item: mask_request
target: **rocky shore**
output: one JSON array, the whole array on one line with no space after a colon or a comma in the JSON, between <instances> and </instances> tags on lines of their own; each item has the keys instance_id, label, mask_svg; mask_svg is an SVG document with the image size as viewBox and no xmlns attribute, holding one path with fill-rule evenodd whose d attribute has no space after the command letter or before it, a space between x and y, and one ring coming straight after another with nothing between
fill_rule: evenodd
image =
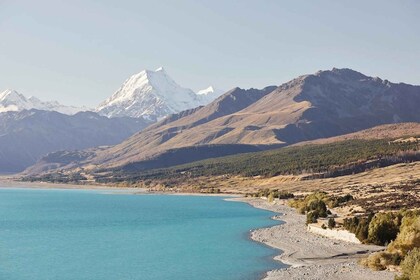
<instances>
[{"instance_id":1,"label":"rocky shore","mask_svg":"<svg viewBox=\"0 0 420 280\"><path fill-rule=\"evenodd\" d=\"M358 264L358 260L363 257L372 252L382 250L384 247L360 244L356 244L328 238L307 232L305 221L305 216L297 214L295 210L285 205L280 200L270 204L265 200L257 198L241 198L234 199L248 203L254 207L279 213L274 219L281 220L286 223L268 228L257 229L251 233L251 238L256 241L261 242L272 247L279 249L284 253L274 258L288 265L290 265L290 268L270 271L266 274L265 280L289 279L334 280L332 279L349 280L393 280L396 273L388 271L373 271Z\"/></svg>"}]
</instances>

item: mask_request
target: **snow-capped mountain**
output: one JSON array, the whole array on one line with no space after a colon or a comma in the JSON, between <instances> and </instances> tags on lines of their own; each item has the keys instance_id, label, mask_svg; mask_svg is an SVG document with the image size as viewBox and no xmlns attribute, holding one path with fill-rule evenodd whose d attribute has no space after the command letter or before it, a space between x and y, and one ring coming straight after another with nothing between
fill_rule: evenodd
<instances>
[{"instance_id":1,"label":"snow-capped mountain","mask_svg":"<svg viewBox=\"0 0 420 280\"><path fill-rule=\"evenodd\" d=\"M211 102L215 99L222 95L225 91L212 87L214 86L209 86L209 87L205 89L199 90L196 94L200 96L203 100L207 100L206 104Z\"/></svg>"},{"instance_id":2,"label":"snow-capped mountain","mask_svg":"<svg viewBox=\"0 0 420 280\"><path fill-rule=\"evenodd\" d=\"M0 93L0 113L4 112L28 110L33 109L49 111L56 111L64 114L71 115L81 111L88 111L88 109L83 107L67 106L61 104L56 101L51 101L45 102L33 96L28 98L23 95L12 89L8 89Z\"/></svg>"},{"instance_id":3,"label":"snow-capped mountain","mask_svg":"<svg viewBox=\"0 0 420 280\"><path fill-rule=\"evenodd\" d=\"M214 99L210 91L206 94L196 94L191 89L180 87L167 73L162 67L154 71L148 70L144 70L128 78L116 92L97 107L96 110L99 114L111 117L119 117L123 116L134 117L143 117L150 120L156 121L168 115L207 104Z\"/></svg>"}]
</instances>

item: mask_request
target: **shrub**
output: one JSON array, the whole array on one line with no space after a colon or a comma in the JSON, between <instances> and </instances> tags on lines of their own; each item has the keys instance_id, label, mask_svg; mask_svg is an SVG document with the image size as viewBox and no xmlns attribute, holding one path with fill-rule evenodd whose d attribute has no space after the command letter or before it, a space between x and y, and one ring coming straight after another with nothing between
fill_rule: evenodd
<instances>
[{"instance_id":1,"label":"shrub","mask_svg":"<svg viewBox=\"0 0 420 280\"><path fill-rule=\"evenodd\" d=\"M328 228L330 229L335 228L336 224L336 222L334 218L329 218L328 221Z\"/></svg>"},{"instance_id":2,"label":"shrub","mask_svg":"<svg viewBox=\"0 0 420 280\"><path fill-rule=\"evenodd\" d=\"M395 278L401 280L420 280L420 210L415 210L413 211L401 211L397 213L385 213L377 214L370 224L369 229L369 238L374 238L371 236L374 232L375 239L379 240L384 237L389 237L391 231L395 231L395 225L399 225L397 237L390 243L385 252L377 253L373 254L363 261L363 264L371 268L379 270L384 269L390 265L401 265L403 276ZM383 234L385 224L392 227L390 232Z\"/></svg>"},{"instance_id":3,"label":"shrub","mask_svg":"<svg viewBox=\"0 0 420 280\"><path fill-rule=\"evenodd\" d=\"M314 199L310 201L307 207L307 211L316 211L319 217L327 217L327 210L326 205L323 200Z\"/></svg>"},{"instance_id":4,"label":"shrub","mask_svg":"<svg viewBox=\"0 0 420 280\"><path fill-rule=\"evenodd\" d=\"M420 247L420 214L413 211L411 211L404 214L406 215L403 219L400 227L400 231L396 239L390 244L389 249L391 251L396 252L403 256L407 255L407 252L417 247Z\"/></svg>"},{"instance_id":5,"label":"shrub","mask_svg":"<svg viewBox=\"0 0 420 280\"><path fill-rule=\"evenodd\" d=\"M274 197L273 193L270 193L267 198L268 202L270 202L270 203L274 201Z\"/></svg>"},{"instance_id":6,"label":"shrub","mask_svg":"<svg viewBox=\"0 0 420 280\"><path fill-rule=\"evenodd\" d=\"M316 223L318 218L319 218L319 216L317 212L318 211L311 211L307 213L307 217L306 224L315 223Z\"/></svg>"},{"instance_id":7,"label":"shrub","mask_svg":"<svg viewBox=\"0 0 420 280\"><path fill-rule=\"evenodd\" d=\"M326 193L324 192L315 192L311 194L306 196L304 199L294 199L290 201L289 202L289 206L294 208L299 209L305 207L309 207L310 203L313 201L323 201L325 205L325 203L328 199L328 197Z\"/></svg>"},{"instance_id":8,"label":"shrub","mask_svg":"<svg viewBox=\"0 0 420 280\"><path fill-rule=\"evenodd\" d=\"M269 193L270 193L270 189L267 188L259 192L259 196L262 197L268 197Z\"/></svg>"},{"instance_id":9,"label":"shrub","mask_svg":"<svg viewBox=\"0 0 420 280\"><path fill-rule=\"evenodd\" d=\"M267 188L262 190L261 190L253 194L249 194L249 196L258 197L265 197L270 198L270 195L274 200L274 198L285 199L293 198L294 196L293 194L288 192L276 190L271 190Z\"/></svg>"},{"instance_id":10,"label":"shrub","mask_svg":"<svg viewBox=\"0 0 420 280\"><path fill-rule=\"evenodd\" d=\"M300 209L306 207L307 202L303 199L293 199L288 202L288 205L293 208Z\"/></svg>"},{"instance_id":11,"label":"shrub","mask_svg":"<svg viewBox=\"0 0 420 280\"><path fill-rule=\"evenodd\" d=\"M368 242L378 245L386 245L390 242L394 240L397 236L401 222L402 217L401 214L395 214L390 212L388 213L377 213L374 217L369 224L368 235Z\"/></svg>"},{"instance_id":12,"label":"shrub","mask_svg":"<svg viewBox=\"0 0 420 280\"><path fill-rule=\"evenodd\" d=\"M343 223L344 228L345 228L352 233L354 233L357 238L362 242L366 243L368 236L369 225L375 214L371 213L366 217L356 217L344 219L344 225Z\"/></svg>"},{"instance_id":13,"label":"shrub","mask_svg":"<svg viewBox=\"0 0 420 280\"><path fill-rule=\"evenodd\" d=\"M390 265L399 265L401 259L399 255L398 254L394 254L387 252L379 252L371 255L367 258L362 260L361 263L366 266L374 270L384 270Z\"/></svg>"},{"instance_id":14,"label":"shrub","mask_svg":"<svg viewBox=\"0 0 420 280\"><path fill-rule=\"evenodd\" d=\"M328 198L325 202L327 203L330 208L334 208L337 207L354 199L352 195L348 194L345 194L347 195L336 197L332 197Z\"/></svg>"},{"instance_id":15,"label":"shrub","mask_svg":"<svg viewBox=\"0 0 420 280\"><path fill-rule=\"evenodd\" d=\"M354 231L356 238L357 238L362 242L366 243L367 239L368 239L369 227L369 223L370 223L369 219L363 219L359 224L357 227L355 233Z\"/></svg>"},{"instance_id":16,"label":"shrub","mask_svg":"<svg viewBox=\"0 0 420 280\"><path fill-rule=\"evenodd\" d=\"M278 193L277 197L280 199L285 199L294 198L294 194L287 192L282 191Z\"/></svg>"},{"instance_id":17,"label":"shrub","mask_svg":"<svg viewBox=\"0 0 420 280\"><path fill-rule=\"evenodd\" d=\"M410 251L402 262L401 265L402 272L402 276L398 278L398 277L395 279L404 280L402 279L413 280L419 280L420 278L420 248L414 248L414 249Z\"/></svg>"}]
</instances>

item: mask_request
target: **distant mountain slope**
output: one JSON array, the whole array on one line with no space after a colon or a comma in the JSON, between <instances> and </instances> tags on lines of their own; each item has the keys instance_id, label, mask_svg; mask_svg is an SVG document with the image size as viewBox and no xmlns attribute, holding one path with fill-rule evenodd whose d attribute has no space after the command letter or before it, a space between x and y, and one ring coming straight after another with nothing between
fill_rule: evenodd
<instances>
[{"instance_id":1,"label":"distant mountain slope","mask_svg":"<svg viewBox=\"0 0 420 280\"><path fill-rule=\"evenodd\" d=\"M112 181L116 178L131 181L153 179L165 179L169 181L177 179L185 180L205 176L209 177L222 175L251 177L256 176L271 177L281 175L297 175L306 174L306 179L310 179L342 176L362 172L369 169L382 167L404 162L420 161L420 142L396 142L385 139L372 139L368 140L352 139L332 143L296 146L285 147L271 150L240 154L203 160L161 169L152 169L142 172L130 168L116 169L104 176L104 174L97 174L102 182Z\"/></svg>"},{"instance_id":2,"label":"distant mountain slope","mask_svg":"<svg viewBox=\"0 0 420 280\"><path fill-rule=\"evenodd\" d=\"M242 110L265 95L276 89L276 86L271 86L261 90L253 89L245 90L237 88L233 89L217 99L206 107L199 107L171 115L159 122L152 124L141 133L139 133L123 142L124 148L121 148L117 145L109 149L98 149L89 151L89 157L81 156L78 164L69 164L67 159L68 153L64 152L57 152L51 157L47 156L42 158L36 165L26 171L28 173L35 174L43 170L48 170L54 167L66 169L91 163L101 161L104 156L108 160L117 159L124 154L127 156L137 156L137 150L140 146L142 151L148 150L145 162L140 162L138 165L134 163L126 168L132 169L135 167L142 169L146 169L161 166L169 166L212 157L218 157L231 154L256 151L268 148L255 145L238 145L238 146L226 144L218 145L201 145L201 148L193 145L189 145L193 139L189 139L185 144L181 142L173 146L168 140L168 146L163 145L165 141L170 139L171 133L191 128L213 120L219 117L227 115ZM77 154L86 154L83 150ZM133 141L130 145L126 144L133 139ZM74 157L75 153L71 153L71 157ZM201 135L195 135L200 139ZM140 141L136 137L142 137ZM158 149L159 143L162 144Z\"/></svg>"},{"instance_id":3,"label":"distant mountain slope","mask_svg":"<svg viewBox=\"0 0 420 280\"><path fill-rule=\"evenodd\" d=\"M113 163L115 160L118 164L136 161L139 159L146 159L159 154L166 150L198 145L213 144L239 144L234 142L230 143L212 143L212 140L216 139L231 131L233 129L227 126L215 127L216 128L209 127L207 131L203 132L199 128L214 121L242 110L259 99L273 91L277 87L273 86L260 90L253 89L247 90L236 88L223 95L208 105L194 110L186 111L189 113L181 113L182 117L177 114L175 119L171 116L149 127L142 132L132 136L120 144L106 150L98 152L97 156L94 160L94 164L103 163ZM245 143L254 145L260 143ZM193 132L197 129L197 133Z\"/></svg>"},{"instance_id":4,"label":"distant mountain slope","mask_svg":"<svg viewBox=\"0 0 420 280\"><path fill-rule=\"evenodd\" d=\"M260 145L232 144L226 144L222 145L202 145L169 150L162 153L147 160L132 163L122 166L121 170L128 172L168 167L201 160L205 159L223 157L236 154L262 151L275 148L273 145L268 146ZM348 134L333 137L301 142L292 146L297 146L333 143L350 140L366 140L403 138L409 136L416 136L420 137L420 123L399 123L397 124L389 124L377 126L372 128Z\"/></svg>"},{"instance_id":5,"label":"distant mountain slope","mask_svg":"<svg viewBox=\"0 0 420 280\"><path fill-rule=\"evenodd\" d=\"M171 116L134 135L123 142L110 148L96 151L94 156L80 164L92 168L112 168L124 166L144 166L141 162L150 161L158 157L165 158L164 154L177 149L198 146L226 145L241 144L267 148L294 144L299 142L342 135L384 124L407 122L420 122L420 86L392 83L388 81L370 77L349 69L334 69L326 71L320 71L314 74L301 76L278 87L268 87L262 90L244 90L236 88L228 92L206 106Z\"/></svg>"},{"instance_id":6,"label":"distant mountain slope","mask_svg":"<svg viewBox=\"0 0 420 280\"><path fill-rule=\"evenodd\" d=\"M380 125L375 127L348 134L333 137L301 142L295 144L295 146L299 145L318 144L324 144L331 143L348 140L363 139L365 140L370 139L379 139L402 138L408 136L420 136L420 123L410 122L412 123L400 123Z\"/></svg>"},{"instance_id":7,"label":"distant mountain slope","mask_svg":"<svg viewBox=\"0 0 420 280\"><path fill-rule=\"evenodd\" d=\"M33 109L51 111L56 111L65 114L71 115L81 111L88 111L88 109L84 107L80 107L70 106L63 105L55 101L44 102L33 96L27 98L23 95L12 89L8 89L0 93L0 113L4 112L28 110Z\"/></svg>"},{"instance_id":8,"label":"distant mountain slope","mask_svg":"<svg viewBox=\"0 0 420 280\"><path fill-rule=\"evenodd\" d=\"M268 179L282 174L283 178L278 178L272 182L282 183L286 180L307 180L336 177L353 174L401 163L415 162L420 160L420 139L415 137L405 137L404 139L418 139L413 141L395 140L391 138L379 139L373 138L368 140L353 138L327 143L291 146L265 151L250 152L196 161L187 164L168 166L168 163L184 159L189 156L193 157L200 153L192 153L194 149L212 152L218 150L208 146L203 146L183 148L168 152L151 160L128 164L121 168L93 171L74 169L70 172L54 172L47 174L41 174L37 172L28 173L26 180L44 180L54 182L73 182L89 178L101 183L120 182L131 183L135 186L148 187L173 187L178 189L182 186L195 189L199 187L204 190L211 187L218 188L222 185L230 184L242 186L250 185L249 181L254 182L255 177ZM82 152L70 156L60 152L53 156L46 157L42 165L46 166L61 162L62 166L69 165L68 157L77 157L87 159L94 155L88 152ZM234 148L247 145L230 145Z\"/></svg>"},{"instance_id":9,"label":"distant mountain slope","mask_svg":"<svg viewBox=\"0 0 420 280\"><path fill-rule=\"evenodd\" d=\"M196 94L190 89L179 86L166 72L162 67L154 71L148 70L144 70L139 73L132 76L124 82L124 84L110 97L98 106L96 110L99 114L111 117L119 117L123 116L136 117L142 117L154 121L162 119L168 115L207 104L217 97L220 93L215 91L212 87Z\"/></svg>"},{"instance_id":10,"label":"distant mountain slope","mask_svg":"<svg viewBox=\"0 0 420 280\"><path fill-rule=\"evenodd\" d=\"M71 116L51 111L42 111L33 109L16 112L8 112L0 114L0 173L21 171L33 164L44 155L50 152L61 150L83 149L103 145L113 145L123 140L134 133L144 128L147 124L144 120L140 119L126 118L117 118L111 119L104 117L92 112L81 112Z\"/></svg>"}]
</instances>

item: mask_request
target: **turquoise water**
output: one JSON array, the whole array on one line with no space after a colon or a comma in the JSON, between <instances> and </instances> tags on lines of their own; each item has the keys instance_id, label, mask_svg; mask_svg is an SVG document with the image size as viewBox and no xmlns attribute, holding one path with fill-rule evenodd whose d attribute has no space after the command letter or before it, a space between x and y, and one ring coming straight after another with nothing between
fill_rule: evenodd
<instances>
[{"instance_id":1,"label":"turquoise water","mask_svg":"<svg viewBox=\"0 0 420 280\"><path fill-rule=\"evenodd\" d=\"M43 279L99 280L135 279L257 279L267 270L281 267L281 264L273 261L272 256L279 252L248 239L249 229L273 225L277 223L269 219L272 213L253 208L244 203L228 202L219 197L107 194L97 191L72 190L0 189L0 279Z\"/></svg>"}]
</instances>

